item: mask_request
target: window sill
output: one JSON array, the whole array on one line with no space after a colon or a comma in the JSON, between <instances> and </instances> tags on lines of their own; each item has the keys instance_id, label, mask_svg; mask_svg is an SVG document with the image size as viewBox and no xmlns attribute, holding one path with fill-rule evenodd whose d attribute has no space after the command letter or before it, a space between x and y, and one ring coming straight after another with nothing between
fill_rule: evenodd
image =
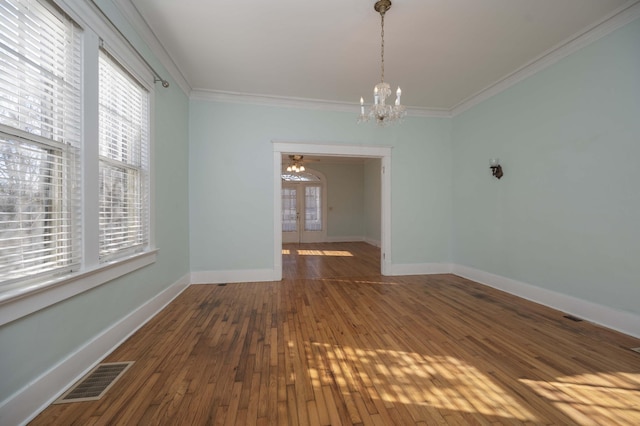
<instances>
[{"instance_id":1,"label":"window sill","mask_svg":"<svg viewBox=\"0 0 640 426\"><path fill-rule=\"evenodd\" d=\"M0 293L0 326L84 292L155 262L159 250L155 249L97 266L91 269L72 273L64 276L6 291Z\"/></svg>"}]
</instances>

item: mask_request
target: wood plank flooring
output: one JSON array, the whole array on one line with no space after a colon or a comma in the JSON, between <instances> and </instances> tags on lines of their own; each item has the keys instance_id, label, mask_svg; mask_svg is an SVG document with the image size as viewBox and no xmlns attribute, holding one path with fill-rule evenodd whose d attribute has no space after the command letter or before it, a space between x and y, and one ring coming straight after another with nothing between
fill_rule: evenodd
<instances>
[{"instance_id":1,"label":"wood plank flooring","mask_svg":"<svg viewBox=\"0 0 640 426\"><path fill-rule=\"evenodd\" d=\"M283 282L192 286L109 356L105 361L136 361L123 378L113 386L102 400L50 406L31 423L37 425L420 425L580 424L589 425L640 425L640 355L628 349L640 346L640 340L587 323L571 321L558 312L452 275L381 277L379 250L362 242L333 244L287 245L283 248Z\"/></svg>"}]
</instances>

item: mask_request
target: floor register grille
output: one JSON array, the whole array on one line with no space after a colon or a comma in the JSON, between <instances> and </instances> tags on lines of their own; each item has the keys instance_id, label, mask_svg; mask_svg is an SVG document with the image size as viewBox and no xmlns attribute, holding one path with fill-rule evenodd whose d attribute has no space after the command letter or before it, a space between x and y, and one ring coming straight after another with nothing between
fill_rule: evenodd
<instances>
[{"instance_id":1,"label":"floor register grille","mask_svg":"<svg viewBox=\"0 0 640 426\"><path fill-rule=\"evenodd\" d=\"M128 362L102 363L95 367L54 402L55 404L75 402L99 400L127 370L133 364L133 360Z\"/></svg>"}]
</instances>

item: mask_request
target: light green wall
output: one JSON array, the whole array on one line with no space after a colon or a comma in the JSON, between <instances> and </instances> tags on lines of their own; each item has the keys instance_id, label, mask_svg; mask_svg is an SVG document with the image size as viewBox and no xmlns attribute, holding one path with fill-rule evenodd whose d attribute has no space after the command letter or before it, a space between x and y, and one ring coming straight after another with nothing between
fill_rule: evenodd
<instances>
[{"instance_id":1,"label":"light green wall","mask_svg":"<svg viewBox=\"0 0 640 426\"><path fill-rule=\"evenodd\" d=\"M188 214L188 99L175 82L170 80L171 86L168 90L156 85L154 128L155 208L157 246L159 250L157 262L142 269L89 291L0 327L0 403L52 367L115 323L155 296L189 272ZM155 67L168 78L168 73L153 61Z\"/></svg>"},{"instance_id":2,"label":"light green wall","mask_svg":"<svg viewBox=\"0 0 640 426\"><path fill-rule=\"evenodd\" d=\"M364 169L363 164L333 164L328 162L308 163L306 168L317 170L325 175L327 182L327 237L362 237L364 230L363 222L364 212Z\"/></svg>"},{"instance_id":3,"label":"light green wall","mask_svg":"<svg viewBox=\"0 0 640 426\"><path fill-rule=\"evenodd\" d=\"M356 125L357 110L353 113L318 111L225 103L202 100L190 100L190 219L191 271L201 271L269 269L274 267L273 184L273 141L326 143L358 145L392 146L392 261L398 263L448 262L450 258L451 215L450 119L408 117L402 126L379 128L372 124Z\"/></svg>"},{"instance_id":4,"label":"light green wall","mask_svg":"<svg viewBox=\"0 0 640 426\"><path fill-rule=\"evenodd\" d=\"M637 222L640 217L640 135L640 20L631 23L460 115L453 119L454 227L454 262L624 311L640 314L640 227ZM505 176L499 181L489 175L489 157L500 157Z\"/></svg>"},{"instance_id":5,"label":"light green wall","mask_svg":"<svg viewBox=\"0 0 640 426\"><path fill-rule=\"evenodd\" d=\"M381 159L368 159L364 165L364 215L365 237L368 241L381 242Z\"/></svg>"}]
</instances>

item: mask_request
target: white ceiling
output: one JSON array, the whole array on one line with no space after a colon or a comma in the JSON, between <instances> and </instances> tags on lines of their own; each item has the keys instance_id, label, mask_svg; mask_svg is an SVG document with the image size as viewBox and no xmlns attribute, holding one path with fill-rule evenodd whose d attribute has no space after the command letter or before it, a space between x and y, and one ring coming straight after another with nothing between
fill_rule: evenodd
<instances>
[{"instance_id":1,"label":"white ceiling","mask_svg":"<svg viewBox=\"0 0 640 426\"><path fill-rule=\"evenodd\" d=\"M192 89L277 97L357 103L361 95L370 104L373 87L380 79L380 15L372 9L376 0L325 0L316 2L300 0L130 0L159 40ZM402 103L411 107L450 110L519 69L589 30L638 0L393 0L393 5L385 18L385 82L403 89Z\"/></svg>"}]
</instances>

